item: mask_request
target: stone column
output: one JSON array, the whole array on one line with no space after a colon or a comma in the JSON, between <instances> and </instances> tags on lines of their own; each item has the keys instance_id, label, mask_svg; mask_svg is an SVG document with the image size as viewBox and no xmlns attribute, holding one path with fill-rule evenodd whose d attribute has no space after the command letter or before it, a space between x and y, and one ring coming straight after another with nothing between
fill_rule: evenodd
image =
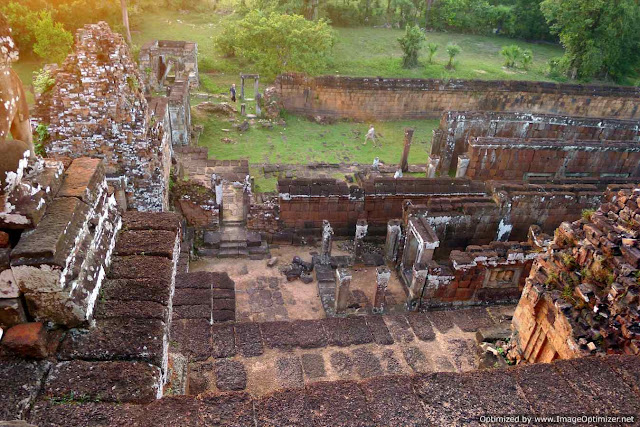
<instances>
[{"instance_id":1,"label":"stone column","mask_svg":"<svg viewBox=\"0 0 640 427\"><path fill-rule=\"evenodd\" d=\"M259 89L259 79L257 76L254 80L254 96L256 99L256 100L258 99Z\"/></svg>"},{"instance_id":2,"label":"stone column","mask_svg":"<svg viewBox=\"0 0 640 427\"><path fill-rule=\"evenodd\" d=\"M244 83L245 81L243 77L241 77L241 90L240 99L244 100Z\"/></svg>"},{"instance_id":3,"label":"stone column","mask_svg":"<svg viewBox=\"0 0 640 427\"><path fill-rule=\"evenodd\" d=\"M402 221L399 219L393 219L388 221L387 228L387 233L385 247L385 259L389 262L395 262L397 257L397 253L399 248L399 243L402 231L401 228Z\"/></svg>"},{"instance_id":4,"label":"stone column","mask_svg":"<svg viewBox=\"0 0 640 427\"><path fill-rule=\"evenodd\" d=\"M256 95L256 116L260 118L261 112L260 104L261 100L261 95L262 94L258 93Z\"/></svg>"},{"instance_id":5,"label":"stone column","mask_svg":"<svg viewBox=\"0 0 640 427\"><path fill-rule=\"evenodd\" d=\"M241 109L240 113L243 117L244 116L246 115L246 105L245 103L241 103Z\"/></svg>"},{"instance_id":6,"label":"stone column","mask_svg":"<svg viewBox=\"0 0 640 427\"><path fill-rule=\"evenodd\" d=\"M413 134L415 129L407 128L405 129L404 142L404 147L400 164L400 169L403 173L408 171L408 158L412 141Z\"/></svg>"},{"instance_id":7,"label":"stone column","mask_svg":"<svg viewBox=\"0 0 640 427\"><path fill-rule=\"evenodd\" d=\"M320 262L325 265L330 264L331 253L332 245L332 237L334 233L329 221L325 220L323 222L322 238L321 249Z\"/></svg>"},{"instance_id":8,"label":"stone column","mask_svg":"<svg viewBox=\"0 0 640 427\"><path fill-rule=\"evenodd\" d=\"M364 245L363 238L367 235L368 227L367 221L363 219L359 219L357 222L355 236L354 245L355 251L354 249L355 262L357 263L362 262L364 253Z\"/></svg>"},{"instance_id":9,"label":"stone column","mask_svg":"<svg viewBox=\"0 0 640 427\"><path fill-rule=\"evenodd\" d=\"M458 161L456 173L456 178L460 178L466 176L467 171L470 161L469 157L465 154L458 156Z\"/></svg>"},{"instance_id":10,"label":"stone column","mask_svg":"<svg viewBox=\"0 0 640 427\"><path fill-rule=\"evenodd\" d=\"M427 174L427 178L435 178L439 163L440 163L440 156L436 155L430 155L429 158L428 163Z\"/></svg>"},{"instance_id":11,"label":"stone column","mask_svg":"<svg viewBox=\"0 0 640 427\"><path fill-rule=\"evenodd\" d=\"M336 270L336 289L335 310L336 314L343 313L348 306L349 302L350 285L352 276L349 270L344 268L340 268Z\"/></svg>"},{"instance_id":12,"label":"stone column","mask_svg":"<svg viewBox=\"0 0 640 427\"><path fill-rule=\"evenodd\" d=\"M389 268L385 266L381 266L376 268L377 285L375 297L374 301L373 312L377 314L381 314L384 312L386 301L385 295L388 284L391 274L391 272Z\"/></svg>"}]
</instances>

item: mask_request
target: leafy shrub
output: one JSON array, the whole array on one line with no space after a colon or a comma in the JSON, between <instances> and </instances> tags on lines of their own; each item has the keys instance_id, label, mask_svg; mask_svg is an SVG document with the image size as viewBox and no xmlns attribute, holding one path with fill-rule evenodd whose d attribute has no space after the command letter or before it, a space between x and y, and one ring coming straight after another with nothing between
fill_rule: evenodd
<instances>
[{"instance_id":1,"label":"leafy shrub","mask_svg":"<svg viewBox=\"0 0 640 427\"><path fill-rule=\"evenodd\" d=\"M50 137L48 124L40 123L36 126L34 133L35 137L34 144L35 152L37 155L45 157L46 153L45 148L44 148Z\"/></svg>"},{"instance_id":2,"label":"leafy shrub","mask_svg":"<svg viewBox=\"0 0 640 427\"><path fill-rule=\"evenodd\" d=\"M501 55L505 58L504 66L511 68L515 68L517 61L521 59L522 54L522 50L519 46L515 45L511 45L507 46L503 46L501 51Z\"/></svg>"},{"instance_id":3,"label":"leafy shrub","mask_svg":"<svg viewBox=\"0 0 640 427\"><path fill-rule=\"evenodd\" d=\"M435 43L432 42L427 44L428 52L428 61L431 65L433 62L433 58L435 55L438 49L439 45L436 43Z\"/></svg>"},{"instance_id":4,"label":"leafy shrub","mask_svg":"<svg viewBox=\"0 0 640 427\"><path fill-rule=\"evenodd\" d=\"M403 68L411 68L417 66L418 62L418 55L424 41L425 36L421 29L417 26L406 26L404 37L398 38L403 54Z\"/></svg>"},{"instance_id":5,"label":"leafy shrub","mask_svg":"<svg viewBox=\"0 0 640 427\"><path fill-rule=\"evenodd\" d=\"M528 70L530 66L533 61L533 53L531 49L524 49L521 56L522 66L525 70Z\"/></svg>"},{"instance_id":6,"label":"leafy shrub","mask_svg":"<svg viewBox=\"0 0 640 427\"><path fill-rule=\"evenodd\" d=\"M38 94L44 94L48 92L52 89L55 84L55 79L51 75L49 71L43 69L34 72L33 84L35 92Z\"/></svg>"}]
</instances>

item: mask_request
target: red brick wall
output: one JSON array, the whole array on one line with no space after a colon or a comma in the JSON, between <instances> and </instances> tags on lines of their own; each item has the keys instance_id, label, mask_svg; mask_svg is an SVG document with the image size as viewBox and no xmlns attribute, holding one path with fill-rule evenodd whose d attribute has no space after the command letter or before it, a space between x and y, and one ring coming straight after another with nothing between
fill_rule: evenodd
<instances>
[{"instance_id":1,"label":"red brick wall","mask_svg":"<svg viewBox=\"0 0 640 427\"><path fill-rule=\"evenodd\" d=\"M485 180L523 180L528 173L546 173L561 177L569 174L584 173L597 178L603 174L628 174L628 176L640 176L640 144L633 142L575 141L562 141L535 139L493 138L472 138L469 144L467 155L470 161L466 174L467 178Z\"/></svg>"}]
</instances>

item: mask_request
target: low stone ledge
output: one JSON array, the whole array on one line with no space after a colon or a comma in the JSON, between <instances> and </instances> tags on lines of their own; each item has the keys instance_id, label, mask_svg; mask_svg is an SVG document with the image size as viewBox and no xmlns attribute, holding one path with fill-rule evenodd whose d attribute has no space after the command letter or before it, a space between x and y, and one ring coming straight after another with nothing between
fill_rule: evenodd
<instances>
[{"instance_id":1,"label":"low stone ledge","mask_svg":"<svg viewBox=\"0 0 640 427\"><path fill-rule=\"evenodd\" d=\"M55 401L78 401L147 403L162 397L162 376L160 368L146 363L113 361L101 362L77 361L60 362L53 367L45 383L43 398Z\"/></svg>"},{"instance_id":2,"label":"low stone ledge","mask_svg":"<svg viewBox=\"0 0 640 427\"><path fill-rule=\"evenodd\" d=\"M164 281L148 278L146 279L110 279L105 281L102 288L101 297L102 301L98 304L98 309L104 301L146 301L158 303L167 306L171 299L171 289Z\"/></svg>"},{"instance_id":3,"label":"low stone ledge","mask_svg":"<svg viewBox=\"0 0 640 427\"><path fill-rule=\"evenodd\" d=\"M107 276L110 279L152 279L168 283L172 283L174 265L172 260L163 257L135 255L135 256L113 257L111 268Z\"/></svg>"},{"instance_id":4,"label":"low stone ledge","mask_svg":"<svg viewBox=\"0 0 640 427\"><path fill-rule=\"evenodd\" d=\"M151 319L112 318L99 321L96 327L90 330L75 329L70 331L62 342L59 352L59 360L94 360L98 361L119 360L131 360L147 362L162 368L166 366L165 359L167 346L168 348L166 325L161 320Z\"/></svg>"},{"instance_id":5,"label":"low stone ledge","mask_svg":"<svg viewBox=\"0 0 640 427\"><path fill-rule=\"evenodd\" d=\"M172 259L175 248L176 238L176 232L172 231L156 230L136 230L132 231L123 231L119 234L116 246L113 255L120 256L144 255L149 256L160 256Z\"/></svg>"},{"instance_id":6,"label":"low stone ledge","mask_svg":"<svg viewBox=\"0 0 640 427\"><path fill-rule=\"evenodd\" d=\"M123 222L126 230L161 230L177 232L181 229L179 217L177 214L170 212L156 212L151 215L147 212L133 211L128 211L123 214Z\"/></svg>"}]
</instances>

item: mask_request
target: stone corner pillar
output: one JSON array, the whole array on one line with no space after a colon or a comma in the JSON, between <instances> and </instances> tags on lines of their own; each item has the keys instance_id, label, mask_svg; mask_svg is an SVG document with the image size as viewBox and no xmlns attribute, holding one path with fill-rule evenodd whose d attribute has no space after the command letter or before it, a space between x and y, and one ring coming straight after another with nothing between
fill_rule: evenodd
<instances>
[{"instance_id":1,"label":"stone corner pillar","mask_svg":"<svg viewBox=\"0 0 640 427\"><path fill-rule=\"evenodd\" d=\"M320 259L321 263L326 265L330 263L331 254L332 248L332 239L334 232L328 220L323 220L322 236L321 249Z\"/></svg>"},{"instance_id":2,"label":"stone corner pillar","mask_svg":"<svg viewBox=\"0 0 640 427\"><path fill-rule=\"evenodd\" d=\"M407 307L408 311L416 311L419 307L424 287L425 287L428 275L428 268L420 263L413 266L413 272L411 282L408 290Z\"/></svg>"},{"instance_id":3,"label":"stone corner pillar","mask_svg":"<svg viewBox=\"0 0 640 427\"><path fill-rule=\"evenodd\" d=\"M390 219L387 224L387 233L385 245L385 259L389 262L396 262L402 230L401 228L402 220L398 219Z\"/></svg>"},{"instance_id":4,"label":"stone corner pillar","mask_svg":"<svg viewBox=\"0 0 640 427\"><path fill-rule=\"evenodd\" d=\"M470 162L470 158L465 154L458 156L458 161L456 173L456 178L461 178L466 176L468 168Z\"/></svg>"},{"instance_id":5,"label":"stone corner pillar","mask_svg":"<svg viewBox=\"0 0 640 427\"><path fill-rule=\"evenodd\" d=\"M440 156L431 154L433 155L429 155L426 177L429 178L435 178L438 168L440 161Z\"/></svg>"},{"instance_id":6,"label":"stone corner pillar","mask_svg":"<svg viewBox=\"0 0 640 427\"><path fill-rule=\"evenodd\" d=\"M384 311L386 303L386 291L391 275L391 270L385 266L381 266L376 268L376 274L377 284L373 308L373 312L377 314L382 314Z\"/></svg>"},{"instance_id":7,"label":"stone corner pillar","mask_svg":"<svg viewBox=\"0 0 640 427\"><path fill-rule=\"evenodd\" d=\"M352 275L348 269L344 268L340 268L336 270L336 286L335 309L336 314L344 313L349 305L350 283L351 283Z\"/></svg>"},{"instance_id":8,"label":"stone corner pillar","mask_svg":"<svg viewBox=\"0 0 640 427\"><path fill-rule=\"evenodd\" d=\"M364 253L364 239L367 235L368 227L367 221L364 219L359 219L356 224L356 229L354 243L354 256L356 262L362 262Z\"/></svg>"}]
</instances>

